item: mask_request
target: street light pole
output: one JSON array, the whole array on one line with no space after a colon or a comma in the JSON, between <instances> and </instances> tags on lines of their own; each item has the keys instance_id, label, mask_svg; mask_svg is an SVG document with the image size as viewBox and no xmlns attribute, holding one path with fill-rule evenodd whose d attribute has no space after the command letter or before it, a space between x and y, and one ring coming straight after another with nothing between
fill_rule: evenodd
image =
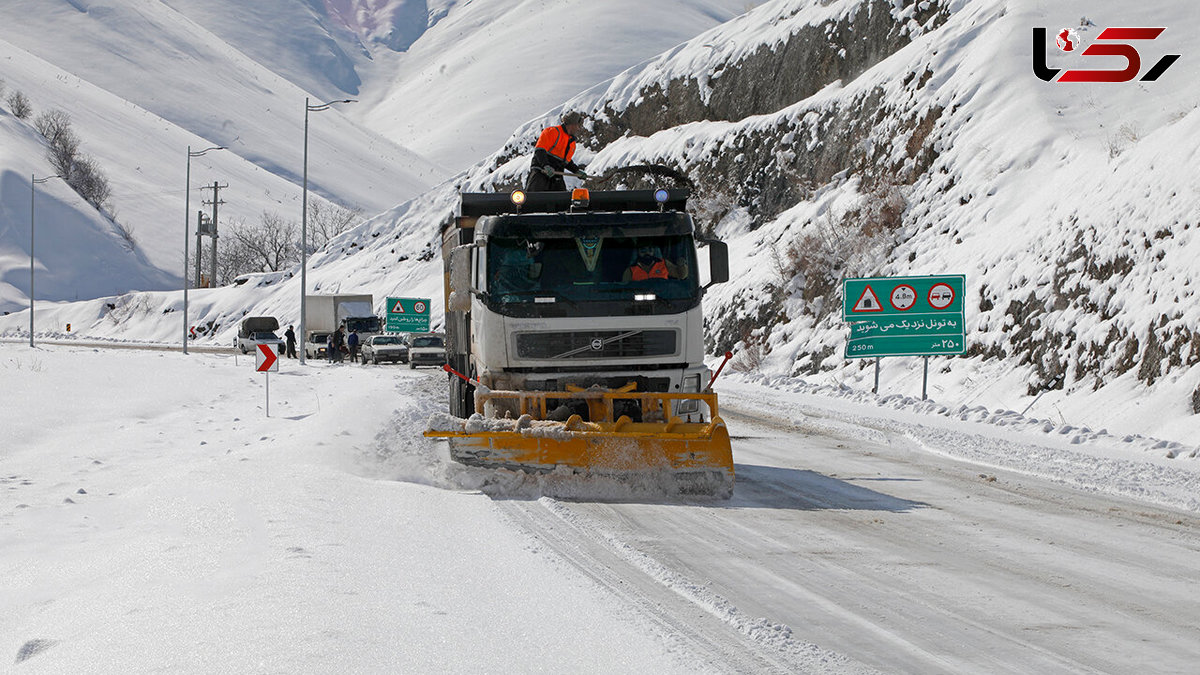
<instances>
[{"instance_id":1,"label":"street light pole","mask_svg":"<svg viewBox=\"0 0 1200 675\"><path fill-rule=\"evenodd\" d=\"M30 230L30 282L29 291L30 315L29 344L31 348L34 347L34 235L35 231L34 224L34 213L36 197L36 185L45 183L54 178L59 178L62 176L56 175L46 177L38 179L35 175L31 175L31 197Z\"/></svg>"},{"instance_id":2,"label":"street light pole","mask_svg":"<svg viewBox=\"0 0 1200 675\"><path fill-rule=\"evenodd\" d=\"M216 146L193 152L188 145L187 151L187 165L185 187L185 214L183 276L184 305L183 310L183 331L182 350L184 354L188 354L189 319L188 302L189 233L190 215L190 160L194 157L199 157L213 150L225 150L224 146ZM199 256L199 248L197 252Z\"/></svg>"},{"instance_id":3,"label":"street light pole","mask_svg":"<svg viewBox=\"0 0 1200 675\"><path fill-rule=\"evenodd\" d=\"M307 183L309 113L327 110L335 104L344 103L354 103L358 101L351 99L337 100L315 105L310 104L310 99L306 97L305 104L304 136L303 147L303 183L301 248L302 256L301 279L300 316L300 342L299 363L303 366L306 362L306 344L307 340L306 319L306 307L307 283L306 279L307 257Z\"/></svg>"}]
</instances>

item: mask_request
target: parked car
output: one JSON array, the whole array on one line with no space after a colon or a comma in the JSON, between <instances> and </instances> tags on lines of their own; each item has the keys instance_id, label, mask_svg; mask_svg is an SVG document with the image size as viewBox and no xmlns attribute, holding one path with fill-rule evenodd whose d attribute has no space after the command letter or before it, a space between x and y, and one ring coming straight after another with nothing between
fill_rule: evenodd
<instances>
[{"instance_id":1,"label":"parked car","mask_svg":"<svg viewBox=\"0 0 1200 675\"><path fill-rule=\"evenodd\" d=\"M361 345L361 354L364 363L370 362L377 365L382 361L389 361L397 363L407 362L409 349L407 344L402 337L394 335L375 335L370 337Z\"/></svg>"},{"instance_id":2,"label":"parked car","mask_svg":"<svg viewBox=\"0 0 1200 675\"><path fill-rule=\"evenodd\" d=\"M325 332L314 332L310 331L308 340L305 342L304 347L306 358L325 358L327 351L327 345L329 333Z\"/></svg>"},{"instance_id":3,"label":"parked car","mask_svg":"<svg viewBox=\"0 0 1200 675\"><path fill-rule=\"evenodd\" d=\"M277 355L283 356L285 348L285 342L273 332L265 331L257 331L247 336L237 338L236 343L237 348L244 354L256 351L257 345L264 344L271 345Z\"/></svg>"},{"instance_id":4,"label":"parked car","mask_svg":"<svg viewBox=\"0 0 1200 675\"><path fill-rule=\"evenodd\" d=\"M412 336L408 351L408 364L410 369L421 365L440 366L446 363L444 340L443 336L439 334L423 334Z\"/></svg>"}]
</instances>

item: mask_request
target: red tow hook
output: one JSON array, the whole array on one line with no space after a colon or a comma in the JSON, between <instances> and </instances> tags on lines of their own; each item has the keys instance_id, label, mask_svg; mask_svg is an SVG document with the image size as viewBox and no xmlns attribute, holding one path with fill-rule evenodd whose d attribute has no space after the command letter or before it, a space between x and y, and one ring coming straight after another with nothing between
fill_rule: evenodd
<instances>
[{"instance_id":1,"label":"red tow hook","mask_svg":"<svg viewBox=\"0 0 1200 675\"><path fill-rule=\"evenodd\" d=\"M724 360L708 384L705 390L709 390L725 366L729 361L733 355L731 351L725 352L725 356Z\"/></svg>"}]
</instances>

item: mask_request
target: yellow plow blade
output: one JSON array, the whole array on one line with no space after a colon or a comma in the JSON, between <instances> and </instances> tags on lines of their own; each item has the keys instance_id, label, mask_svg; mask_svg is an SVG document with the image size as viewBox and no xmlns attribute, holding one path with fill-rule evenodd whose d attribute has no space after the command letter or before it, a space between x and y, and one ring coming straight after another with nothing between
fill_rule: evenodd
<instances>
[{"instance_id":1,"label":"yellow plow blade","mask_svg":"<svg viewBox=\"0 0 1200 675\"><path fill-rule=\"evenodd\" d=\"M730 441L726 425L716 413L716 394L644 394L590 391L586 392L489 392L480 398L520 400L522 415L516 419L484 418L481 414L462 421L462 429L426 431L425 436L448 438L452 459L463 464L533 472L553 472L563 468L590 474L637 477L648 474L671 474L682 492L712 494L727 498L732 494L734 471ZM675 416L660 422L633 422L626 415L610 422L613 400L641 400L645 418L655 418L654 411L670 410L670 399L698 399L707 402L713 415L708 422L686 422ZM601 421L589 422L576 415L563 422L534 419L534 414L544 418L547 399L557 399L589 399L589 415ZM476 408L487 409L486 401L479 401Z\"/></svg>"}]
</instances>

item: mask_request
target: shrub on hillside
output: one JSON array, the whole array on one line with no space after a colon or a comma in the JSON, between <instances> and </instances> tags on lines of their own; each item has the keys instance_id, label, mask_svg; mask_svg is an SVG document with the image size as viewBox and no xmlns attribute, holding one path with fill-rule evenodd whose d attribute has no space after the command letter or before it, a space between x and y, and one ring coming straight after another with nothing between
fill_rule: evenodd
<instances>
[{"instance_id":1,"label":"shrub on hillside","mask_svg":"<svg viewBox=\"0 0 1200 675\"><path fill-rule=\"evenodd\" d=\"M47 158L55 172L60 176L86 201L99 210L110 209L111 188L107 177L94 158L79 153L80 141L72 128L69 114L61 110L53 109L44 112L35 119L34 127L48 142ZM122 235L133 246L132 236L126 236L128 229L122 229Z\"/></svg>"},{"instance_id":2,"label":"shrub on hillside","mask_svg":"<svg viewBox=\"0 0 1200 675\"><path fill-rule=\"evenodd\" d=\"M8 95L6 100L13 115L19 119L26 119L31 115L33 111L31 102L25 94L19 90L15 90Z\"/></svg>"},{"instance_id":3,"label":"shrub on hillside","mask_svg":"<svg viewBox=\"0 0 1200 675\"><path fill-rule=\"evenodd\" d=\"M67 175L67 182L77 193L98 210L110 210L109 200L112 194L110 185L106 175L91 156L83 155L77 155Z\"/></svg>"},{"instance_id":4,"label":"shrub on hillside","mask_svg":"<svg viewBox=\"0 0 1200 675\"><path fill-rule=\"evenodd\" d=\"M61 135L66 134L71 134L71 122L70 115L61 109L52 109L44 111L34 119L34 127L51 145L55 145Z\"/></svg>"}]
</instances>

